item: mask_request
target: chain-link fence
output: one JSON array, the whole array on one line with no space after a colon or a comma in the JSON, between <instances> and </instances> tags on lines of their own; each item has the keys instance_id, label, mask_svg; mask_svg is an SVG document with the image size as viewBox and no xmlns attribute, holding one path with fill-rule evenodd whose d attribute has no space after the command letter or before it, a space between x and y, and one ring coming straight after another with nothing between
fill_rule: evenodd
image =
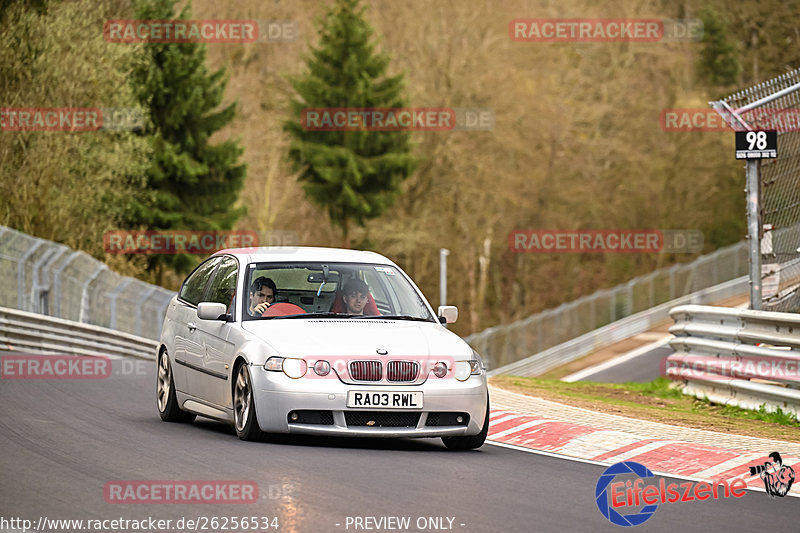
<instances>
[{"instance_id":1,"label":"chain-link fence","mask_svg":"<svg viewBox=\"0 0 800 533\"><path fill-rule=\"evenodd\" d=\"M159 339L168 302L175 293L166 289L114 273L106 265L83 252L73 250L64 245L37 238L0 225L0 306L18 309L111 328L151 339Z\"/></svg>"},{"instance_id":2,"label":"chain-link fence","mask_svg":"<svg viewBox=\"0 0 800 533\"><path fill-rule=\"evenodd\" d=\"M625 284L590 295L510 324L493 327L471 336L466 339L481 355L489 368L495 369L539 353L591 331L621 319L696 292L746 275L748 270L748 249L746 241L695 259L692 263L674 265L634 279Z\"/></svg>"},{"instance_id":3,"label":"chain-link fence","mask_svg":"<svg viewBox=\"0 0 800 533\"><path fill-rule=\"evenodd\" d=\"M778 138L777 158L748 161L748 172L753 174L752 190L748 190L750 234L752 261L751 281L755 290L751 290L751 308L774 311L795 312L800 310L800 218L800 68L786 74L734 94L725 99L711 104L735 130L775 130Z\"/></svg>"}]
</instances>

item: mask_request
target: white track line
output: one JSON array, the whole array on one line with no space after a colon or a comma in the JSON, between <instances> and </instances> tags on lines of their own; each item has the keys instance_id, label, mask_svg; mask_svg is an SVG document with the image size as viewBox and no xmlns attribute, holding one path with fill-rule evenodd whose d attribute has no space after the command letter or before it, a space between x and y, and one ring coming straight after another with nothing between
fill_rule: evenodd
<instances>
[{"instance_id":1,"label":"white track line","mask_svg":"<svg viewBox=\"0 0 800 533\"><path fill-rule=\"evenodd\" d=\"M665 334L658 340L635 349L614 358L576 372L561 379L565 382L575 382L583 379L591 375L615 366L635 358L654 349L658 348L666 344L673 335Z\"/></svg>"},{"instance_id":2,"label":"white track line","mask_svg":"<svg viewBox=\"0 0 800 533\"><path fill-rule=\"evenodd\" d=\"M491 435L493 439L504 437L510 434L515 433L540 424L546 423L557 422L549 419L543 419L541 420L536 420L523 423L514 427Z\"/></svg>"}]
</instances>

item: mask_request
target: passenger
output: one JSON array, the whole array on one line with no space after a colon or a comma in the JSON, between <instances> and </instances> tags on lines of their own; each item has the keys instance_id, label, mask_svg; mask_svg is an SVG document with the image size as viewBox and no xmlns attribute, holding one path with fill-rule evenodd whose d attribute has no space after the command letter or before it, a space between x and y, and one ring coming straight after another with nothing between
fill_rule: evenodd
<instances>
[{"instance_id":1,"label":"passenger","mask_svg":"<svg viewBox=\"0 0 800 533\"><path fill-rule=\"evenodd\" d=\"M257 317L261 317L264 311L274 303L277 291L276 283L269 278L261 276L252 282L250 289L250 297L248 313L252 316Z\"/></svg>"},{"instance_id":2,"label":"passenger","mask_svg":"<svg viewBox=\"0 0 800 533\"><path fill-rule=\"evenodd\" d=\"M367 284L358 278L354 278L347 281L344 286L342 295L345 309L344 313L351 315L363 315L369 298L369 290Z\"/></svg>"}]
</instances>

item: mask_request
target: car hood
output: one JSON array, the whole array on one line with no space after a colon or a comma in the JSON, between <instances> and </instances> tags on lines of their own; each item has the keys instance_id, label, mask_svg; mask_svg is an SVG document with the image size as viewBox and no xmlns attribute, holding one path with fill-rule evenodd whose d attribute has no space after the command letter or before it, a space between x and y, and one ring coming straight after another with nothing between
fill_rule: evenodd
<instances>
[{"instance_id":1,"label":"car hood","mask_svg":"<svg viewBox=\"0 0 800 533\"><path fill-rule=\"evenodd\" d=\"M242 327L269 345L282 356L290 357L339 356L367 356L373 358L379 355L377 349L387 350L389 358L404 357L417 358L431 356L472 356L472 350L466 342L456 335L435 323L384 319L322 319L277 319L245 322Z\"/></svg>"}]
</instances>

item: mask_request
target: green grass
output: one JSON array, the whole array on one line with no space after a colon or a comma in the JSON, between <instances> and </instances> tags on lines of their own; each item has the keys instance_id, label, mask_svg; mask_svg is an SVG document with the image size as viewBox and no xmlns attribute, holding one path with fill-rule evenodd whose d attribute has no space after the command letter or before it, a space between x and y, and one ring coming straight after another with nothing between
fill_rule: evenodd
<instances>
[{"instance_id":1,"label":"green grass","mask_svg":"<svg viewBox=\"0 0 800 533\"><path fill-rule=\"evenodd\" d=\"M660 377L652 381L644 383L627 382L619 385L619 388L633 392L637 392L644 395L656 397L664 399L680 399L688 396L682 394L681 389L674 386L674 381L664 377Z\"/></svg>"},{"instance_id":2,"label":"green grass","mask_svg":"<svg viewBox=\"0 0 800 533\"><path fill-rule=\"evenodd\" d=\"M713 404L707 399L700 399L684 394L674 381L664 377L660 377L647 383L638 383L630 382L619 384L592 382L581 382L569 383L558 380L504 376L498 376L498 384L505 383L526 389L532 396L545 391L566 398L578 398L595 402L641 409L668 411L672 413L719 416L743 420L754 420L800 428L800 422L794 414L779 409L769 413L763 404L757 411L736 407ZM643 397L664 400L663 404L651 405L642 402Z\"/></svg>"},{"instance_id":3,"label":"green grass","mask_svg":"<svg viewBox=\"0 0 800 533\"><path fill-rule=\"evenodd\" d=\"M717 406L706 400L697 400L718 409L721 414L728 416L753 420L758 420L793 427L800 427L800 422L794 414L789 412L785 412L779 408L773 412L768 412L764 404L761 405L758 410L751 410L727 405L725 406Z\"/></svg>"}]
</instances>

